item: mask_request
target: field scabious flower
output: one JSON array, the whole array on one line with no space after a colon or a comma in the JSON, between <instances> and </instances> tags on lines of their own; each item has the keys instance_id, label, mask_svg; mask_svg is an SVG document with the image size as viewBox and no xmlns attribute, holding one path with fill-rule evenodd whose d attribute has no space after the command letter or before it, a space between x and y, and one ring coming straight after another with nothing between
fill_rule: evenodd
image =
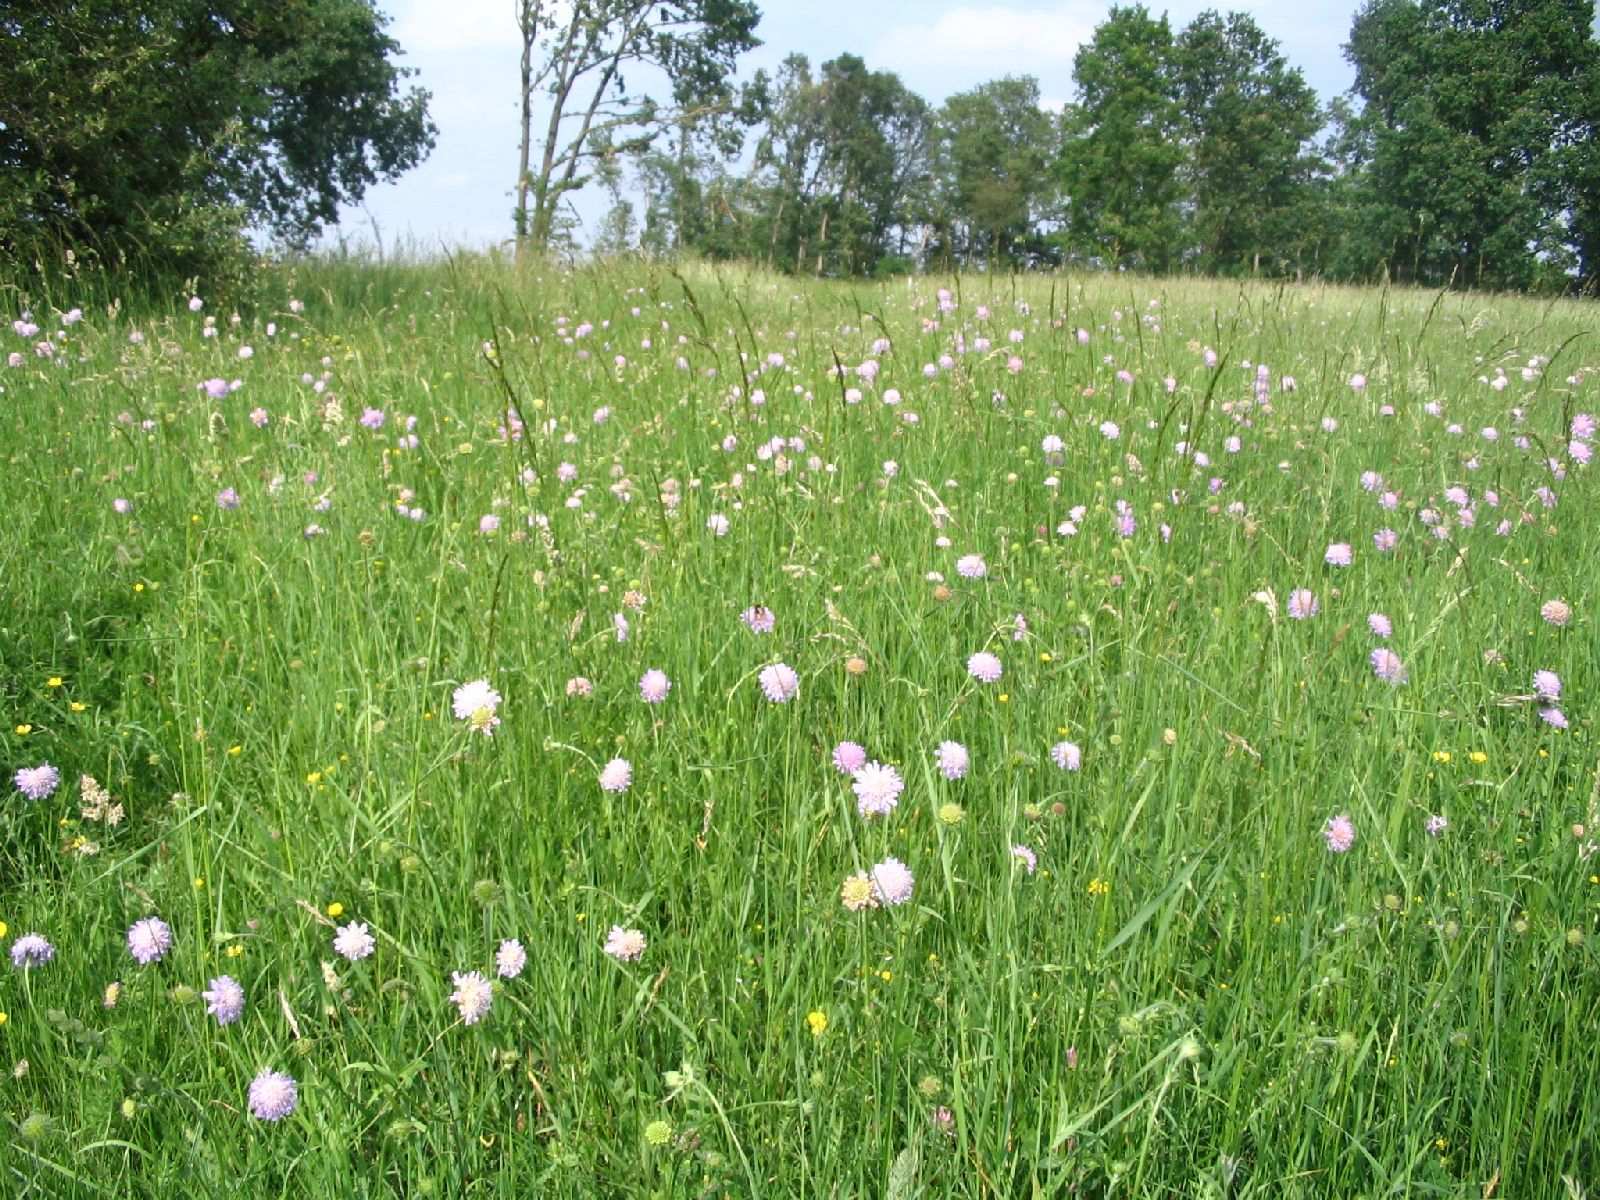
<instances>
[{"instance_id":1,"label":"field scabious flower","mask_svg":"<svg viewBox=\"0 0 1600 1200\"><path fill-rule=\"evenodd\" d=\"M368 957L374 952L376 943L366 923L351 922L339 928L333 942L333 949L348 961L354 962Z\"/></svg>"},{"instance_id":2,"label":"field scabious flower","mask_svg":"<svg viewBox=\"0 0 1600 1200\"><path fill-rule=\"evenodd\" d=\"M210 980L209 989L200 994L207 1004L207 1013L215 1017L219 1026L226 1026L238 1020L242 1014L245 998L242 986L230 976L225 975Z\"/></svg>"},{"instance_id":3,"label":"field scabious flower","mask_svg":"<svg viewBox=\"0 0 1600 1200\"><path fill-rule=\"evenodd\" d=\"M59 785L60 779L59 770L47 761L34 767L20 769L15 772L13 782L15 789L30 800L42 800L52 795Z\"/></svg>"},{"instance_id":4,"label":"field scabious flower","mask_svg":"<svg viewBox=\"0 0 1600 1200\"><path fill-rule=\"evenodd\" d=\"M1351 565L1353 554L1351 546L1347 543L1333 543L1326 548L1324 559L1325 563L1331 566L1344 567Z\"/></svg>"},{"instance_id":5,"label":"field scabious flower","mask_svg":"<svg viewBox=\"0 0 1600 1200\"><path fill-rule=\"evenodd\" d=\"M987 575L987 565L982 556L977 554L969 554L958 559L956 566L956 571L962 578L971 579L981 579Z\"/></svg>"},{"instance_id":6,"label":"field scabious flower","mask_svg":"<svg viewBox=\"0 0 1600 1200\"><path fill-rule=\"evenodd\" d=\"M287 1117L293 1113L297 1104L297 1085L293 1078L285 1074L264 1069L250 1084L248 1092L248 1107L253 1116L263 1121L277 1121Z\"/></svg>"},{"instance_id":7,"label":"field scabious flower","mask_svg":"<svg viewBox=\"0 0 1600 1200\"><path fill-rule=\"evenodd\" d=\"M986 651L980 651L970 656L967 662L967 671L971 677L982 683L991 684L999 680L1003 673L1002 663L998 657Z\"/></svg>"},{"instance_id":8,"label":"field scabious flower","mask_svg":"<svg viewBox=\"0 0 1600 1200\"><path fill-rule=\"evenodd\" d=\"M1538 714L1541 720L1553 728L1560 730L1568 729L1568 720L1562 710L1552 705L1539 709Z\"/></svg>"},{"instance_id":9,"label":"field scabious flower","mask_svg":"<svg viewBox=\"0 0 1600 1200\"><path fill-rule=\"evenodd\" d=\"M648 942L640 930L625 928L619 925L612 925L603 948L605 953L622 962L637 961L645 951Z\"/></svg>"},{"instance_id":10,"label":"field scabious flower","mask_svg":"<svg viewBox=\"0 0 1600 1200\"><path fill-rule=\"evenodd\" d=\"M1379 647L1372 651L1369 659L1373 672L1378 679L1393 686L1404 684L1408 678L1407 670L1399 656L1392 650L1386 647Z\"/></svg>"},{"instance_id":11,"label":"field scabious flower","mask_svg":"<svg viewBox=\"0 0 1600 1200\"><path fill-rule=\"evenodd\" d=\"M1548 670L1539 670L1534 672L1533 681L1534 691L1539 698L1552 702L1560 698L1562 687L1561 680L1555 672Z\"/></svg>"},{"instance_id":12,"label":"field scabious flower","mask_svg":"<svg viewBox=\"0 0 1600 1200\"><path fill-rule=\"evenodd\" d=\"M618 793L628 790L632 780L631 764L624 758L618 757L610 760L600 772L599 782L603 791Z\"/></svg>"},{"instance_id":13,"label":"field scabious flower","mask_svg":"<svg viewBox=\"0 0 1600 1200\"><path fill-rule=\"evenodd\" d=\"M496 711L503 697L489 685L487 678L468 682L455 689L452 699L453 712L457 719L469 721L473 731L479 732L486 736L493 736L493 730L501 723Z\"/></svg>"},{"instance_id":14,"label":"field scabious flower","mask_svg":"<svg viewBox=\"0 0 1600 1200\"><path fill-rule=\"evenodd\" d=\"M525 968L527 961L526 951L518 939L506 939L501 942L496 953L496 973L503 978L517 978Z\"/></svg>"},{"instance_id":15,"label":"field scabious flower","mask_svg":"<svg viewBox=\"0 0 1600 1200\"><path fill-rule=\"evenodd\" d=\"M911 898L914 887L913 873L899 860L893 857L889 857L872 868L870 873L874 895L878 902L886 906L895 906L906 902Z\"/></svg>"},{"instance_id":16,"label":"field scabious flower","mask_svg":"<svg viewBox=\"0 0 1600 1200\"><path fill-rule=\"evenodd\" d=\"M1564 627L1569 624L1572 617L1572 611L1570 605L1563 599L1551 599L1542 605L1540 611L1542 619L1547 623L1556 627Z\"/></svg>"},{"instance_id":17,"label":"field scabious flower","mask_svg":"<svg viewBox=\"0 0 1600 1200\"><path fill-rule=\"evenodd\" d=\"M235 510L240 507L240 498L235 488L229 487L220 491L216 494L215 501L218 508L225 511Z\"/></svg>"},{"instance_id":18,"label":"field scabious flower","mask_svg":"<svg viewBox=\"0 0 1600 1200\"><path fill-rule=\"evenodd\" d=\"M886 815L894 809L904 788L904 781L893 767L874 761L863 766L854 772L852 790L857 798L858 812L864 817Z\"/></svg>"},{"instance_id":19,"label":"field scabious flower","mask_svg":"<svg viewBox=\"0 0 1600 1200\"><path fill-rule=\"evenodd\" d=\"M1016 844L1011 847L1010 852L1012 858L1025 868L1028 875L1034 874L1037 868L1037 858L1035 852L1025 844Z\"/></svg>"},{"instance_id":20,"label":"field scabious flower","mask_svg":"<svg viewBox=\"0 0 1600 1200\"><path fill-rule=\"evenodd\" d=\"M10 955L14 967L18 969L27 969L50 962L55 954L55 947L45 938L34 931L18 937L11 946Z\"/></svg>"},{"instance_id":21,"label":"field scabious flower","mask_svg":"<svg viewBox=\"0 0 1600 1200\"><path fill-rule=\"evenodd\" d=\"M1319 610L1319 604L1315 595L1308 589L1300 588L1290 592L1286 607L1287 614L1291 619L1302 620L1315 616Z\"/></svg>"},{"instance_id":22,"label":"field scabious flower","mask_svg":"<svg viewBox=\"0 0 1600 1200\"><path fill-rule=\"evenodd\" d=\"M969 754L965 746L955 741L947 740L941 742L935 750L936 763L942 775L949 780L959 780L968 773L970 762Z\"/></svg>"},{"instance_id":23,"label":"field scabious flower","mask_svg":"<svg viewBox=\"0 0 1600 1200\"><path fill-rule=\"evenodd\" d=\"M845 775L853 775L866 764L867 758L865 749L854 741L845 740L838 743L834 748L832 754L832 762L836 770Z\"/></svg>"},{"instance_id":24,"label":"field scabious flower","mask_svg":"<svg viewBox=\"0 0 1600 1200\"><path fill-rule=\"evenodd\" d=\"M1356 838L1355 826L1348 814L1338 814L1328 819L1323 830L1323 837L1328 850L1335 853L1344 853L1350 850Z\"/></svg>"},{"instance_id":25,"label":"field scabious flower","mask_svg":"<svg viewBox=\"0 0 1600 1200\"><path fill-rule=\"evenodd\" d=\"M1393 629L1391 620L1386 614L1379 612L1370 613L1367 622L1369 631L1378 638L1386 639L1392 636Z\"/></svg>"},{"instance_id":26,"label":"field scabious flower","mask_svg":"<svg viewBox=\"0 0 1600 1200\"><path fill-rule=\"evenodd\" d=\"M481 1020L488 1012L491 1006L493 995L491 982L477 971L464 972L452 972L452 979L455 989L448 998L449 1002L456 1006L463 1024L472 1025Z\"/></svg>"},{"instance_id":27,"label":"field scabious flower","mask_svg":"<svg viewBox=\"0 0 1600 1200\"><path fill-rule=\"evenodd\" d=\"M660 704L666 699L672 685L667 675L659 669L651 668L641 676L638 687L643 701L652 704Z\"/></svg>"},{"instance_id":28,"label":"field scabious flower","mask_svg":"<svg viewBox=\"0 0 1600 1200\"><path fill-rule=\"evenodd\" d=\"M1426 819L1424 826L1425 830L1430 837L1438 838L1448 829L1449 823L1448 818L1441 814L1430 814Z\"/></svg>"},{"instance_id":29,"label":"field scabious flower","mask_svg":"<svg viewBox=\"0 0 1600 1200\"><path fill-rule=\"evenodd\" d=\"M871 878L864 872L858 872L847 877L843 882L840 889L840 900L843 907L852 912L857 912L877 905Z\"/></svg>"},{"instance_id":30,"label":"field scabious flower","mask_svg":"<svg viewBox=\"0 0 1600 1200\"><path fill-rule=\"evenodd\" d=\"M799 688L799 680L796 672L785 663L780 662L768 666L761 671L758 677L761 689L768 700L774 703L784 703L794 698Z\"/></svg>"},{"instance_id":31,"label":"field scabious flower","mask_svg":"<svg viewBox=\"0 0 1600 1200\"><path fill-rule=\"evenodd\" d=\"M763 605L754 605L744 610L740 615L740 620L755 634L768 634L772 632L775 626L775 616L771 610Z\"/></svg>"},{"instance_id":32,"label":"field scabious flower","mask_svg":"<svg viewBox=\"0 0 1600 1200\"><path fill-rule=\"evenodd\" d=\"M143 966L162 960L171 947L171 930L159 917L152 916L139 920L132 925L127 934L127 946L132 957Z\"/></svg>"},{"instance_id":33,"label":"field scabious flower","mask_svg":"<svg viewBox=\"0 0 1600 1200\"><path fill-rule=\"evenodd\" d=\"M1054 745L1050 752L1051 758L1060 769L1068 771L1078 771L1081 767L1081 748L1071 741L1063 741Z\"/></svg>"}]
</instances>

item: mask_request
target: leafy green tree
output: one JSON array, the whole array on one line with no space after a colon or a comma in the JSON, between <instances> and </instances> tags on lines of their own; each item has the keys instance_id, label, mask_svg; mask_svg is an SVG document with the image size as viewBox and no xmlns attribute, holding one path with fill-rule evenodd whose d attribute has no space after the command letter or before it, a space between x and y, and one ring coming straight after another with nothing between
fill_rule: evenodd
<instances>
[{"instance_id":1,"label":"leafy green tree","mask_svg":"<svg viewBox=\"0 0 1600 1200\"><path fill-rule=\"evenodd\" d=\"M1056 157L1056 121L1040 107L1039 82L1028 76L1002 78L949 98L937 114L934 207L930 223L937 232L937 253L958 255L965 264L995 266L1050 260L1054 252L1039 233L1057 189L1051 170Z\"/></svg>"},{"instance_id":2,"label":"leafy green tree","mask_svg":"<svg viewBox=\"0 0 1600 1200\"><path fill-rule=\"evenodd\" d=\"M1357 181L1358 215L1382 250L1382 262L1396 277L1434 285L1453 278L1469 286L1512 288L1565 283L1574 275L1593 277L1600 265L1595 238L1596 183L1600 181L1600 49L1593 31L1594 4L1581 0L1370 0L1355 18L1345 53L1357 71L1353 92L1363 103L1357 122L1369 154L1351 168Z\"/></svg>"},{"instance_id":3,"label":"leafy green tree","mask_svg":"<svg viewBox=\"0 0 1600 1200\"><path fill-rule=\"evenodd\" d=\"M1062 185L1067 194L1066 239L1073 252L1109 265L1164 271L1177 264L1181 223L1182 169L1185 157L1181 108L1174 92L1173 37L1165 15L1154 19L1142 5L1112 8L1107 20L1097 27L1092 40L1078 50L1074 62L1076 102L1063 113Z\"/></svg>"},{"instance_id":4,"label":"leafy green tree","mask_svg":"<svg viewBox=\"0 0 1600 1200\"><path fill-rule=\"evenodd\" d=\"M1298 69L1290 66L1278 47L1246 13L1231 13L1225 18L1211 9L1198 15L1179 35L1173 47L1173 81L1187 153L1182 172L1189 212L1186 246L1192 265L1209 272L1226 273L1298 265L1305 247L1302 237L1316 159L1306 152L1322 121L1316 97Z\"/></svg>"},{"instance_id":5,"label":"leafy green tree","mask_svg":"<svg viewBox=\"0 0 1600 1200\"><path fill-rule=\"evenodd\" d=\"M519 160L513 215L518 253L546 248L562 198L586 184L592 164L624 153L641 155L669 128L697 111L727 106L734 91L729 80L739 54L759 44L753 33L760 14L752 0L518 0L516 12L521 39ZM628 89L625 74L641 66L661 70L671 83L670 105ZM535 127L535 110L542 95L547 106L542 134Z\"/></svg>"},{"instance_id":6,"label":"leafy green tree","mask_svg":"<svg viewBox=\"0 0 1600 1200\"><path fill-rule=\"evenodd\" d=\"M400 47L383 32L386 21L366 0L304 0L291 4L241 0L58 0L47 4L7 5L0 13L0 246L25 262L63 245L115 259L141 254L149 265L190 273L214 264L227 249L242 247L242 228L253 223L292 243L304 244L377 181L393 179L420 161L434 143L425 91L401 89L408 72L392 63Z\"/></svg>"}]
</instances>

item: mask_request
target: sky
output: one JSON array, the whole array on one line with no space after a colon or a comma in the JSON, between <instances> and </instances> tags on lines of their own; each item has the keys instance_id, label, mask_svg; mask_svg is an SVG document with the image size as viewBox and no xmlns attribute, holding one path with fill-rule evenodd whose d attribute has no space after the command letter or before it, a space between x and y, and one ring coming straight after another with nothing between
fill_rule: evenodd
<instances>
[{"instance_id":1,"label":"sky","mask_svg":"<svg viewBox=\"0 0 1600 1200\"><path fill-rule=\"evenodd\" d=\"M371 188L362 207L347 210L328 238L372 245L375 226L386 248L404 244L423 254L456 247L482 248L509 239L517 152L519 42L512 0L378 0L392 20L389 31L405 51L401 63L418 71L412 82L432 92L430 110L439 134L430 158L396 182ZM1107 15L1108 5L1027 0L996 4L955 0L765 0L757 33L764 44L741 60L741 78L764 66L772 73L790 52L805 53L815 65L848 51L864 59L869 69L896 71L908 87L936 106L949 96L1007 74L1036 76L1046 105L1057 108L1072 97L1072 61L1078 47ZM1266 0L1245 8L1325 101L1348 88L1354 76L1342 55L1357 0ZM1225 12L1239 5L1187 0L1165 7L1175 32L1206 7ZM592 188L578 196L578 212L591 234L608 204L603 192Z\"/></svg>"}]
</instances>

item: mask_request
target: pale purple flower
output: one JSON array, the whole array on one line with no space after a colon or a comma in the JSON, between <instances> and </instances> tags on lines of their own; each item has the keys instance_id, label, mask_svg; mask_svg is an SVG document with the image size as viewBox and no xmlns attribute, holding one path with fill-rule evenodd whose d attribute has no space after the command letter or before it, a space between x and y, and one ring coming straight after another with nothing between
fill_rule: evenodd
<instances>
[{"instance_id":1,"label":"pale purple flower","mask_svg":"<svg viewBox=\"0 0 1600 1200\"><path fill-rule=\"evenodd\" d=\"M893 767L872 760L852 773L852 791L856 795L858 811L863 817L885 815L894 809L904 788L904 781Z\"/></svg>"},{"instance_id":2,"label":"pale purple flower","mask_svg":"<svg viewBox=\"0 0 1600 1200\"><path fill-rule=\"evenodd\" d=\"M641 696L648 704L659 704L665 700L672 686L668 677L662 670L653 668L646 671L641 677L638 685Z\"/></svg>"},{"instance_id":3,"label":"pale purple flower","mask_svg":"<svg viewBox=\"0 0 1600 1200\"><path fill-rule=\"evenodd\" d=\"M601 771L599 777L600 786L604 791L619 793L627 790L632 781L632 773L631 764L624 758L618 757L610 760Z\"/></svg>"},{"instance_id":4,"label":"pale purple flower","mask_svg":"<svg viewBox=\"0 0 1600 1200\"><path fill-rule=\"evenodd\" d=\"M35 932L31 932L18 937L11 946L10 954L13 965L18 969L27 969L50 962L55 954L55 949L51 943L41 935Z\"/></svg>"},{"instance_id":5,"label":"pale purple flower","mask_svg":"<svg viewBox=\"0 0 1600 1200\"><path fill-rule=\"evenodd\" d=\"M367 429L375 431L380 430L384 427L387 419L386 414L383 410L372 407L365 407L360 418L360 424Z\"/></svg>"},{"instance_id":6,"label":"pale purple flower","mask_svg":"<svg viewBox=\"0 0 1600 1200\"><path fill-rule=\"evenodd\" d=\"M234 488L229 487L217 492L215 499L217 507L223 510L237 510L240 506L240 496Z\"/></svg>"},{"instance_id":7,"label":"pale purple flower","mask_svg":"<svg viewBox=\"0 0 1600 1200\"><path fill-rule=\"evenodd\" d=\"M1070 741L1063 741L1054 745L1050 752L1050 756L1057 766L1063 770L1070 771L1078 771L1081 767L1081 750L1078 745Z\"/></svg>"},{"instance_id":8,"label":"pale purple flower","mask_svg":"<svg viewBox=\"0 0 1600 1200\"><path fill-rule=\"evenodd\" d=\"M980 579L985 577L987 573L987 565L982 556L977 554L970 554L959 558L956 564L957 574L966 579Z\"/></svg>"},{"instance_id":9,"label":"pale purple flower","mask_svg":"<svg viewBox=\"0 0 1600 1200\"><path fill-rule=\"evenodd\" d=\"M1374 546L1379 552L1388 553L1394 549L1398 541L1398 535L1394 530L1387 528L1382 528L1373 535Z\"/></svg>"},{"instance_id":10,"label":"pale purple flower","mask_svg":"<svg viewBox=\"0 0 1600 1200\"><path fill-rule=\"evenodd\" d=\"M706 527L714 536L721 537L726 535L730 528L730 524L727 517L721 514L713 514L707 518Z\"/></svg>"},{"instance_id":11,"label":"pale purple flower","mask_svg":"<svg viewBox=\"0 0 1600 1200\"><path fill-rule=\"evenodd\" d=\"M1308 589L1301 588L1291 591L1286 606L1287 615L1292 619L1303 620L1316 615L1319 611L1319 604L1315 594Z\"/></svg>"},{"instance_id":12,"label":"pale purple flower","mask_svg":"<svg viewBox=\"0 0 1600 1200\"><path fill-rule=\"evenodd\" d=\"M287 1117L293 1113L297 1104L297 1088L295 1080L288 1075L264 1069L250 1084L248 1092L248 1107L253 1116L264 1121L276 1121Z\"/></svg>"},{"instance_id":13,"label":"pale purple flower","mask_svg":"<svg viewBox=\"0 0 1600 1200\"><path fill-rule=\"evenodd\" d=\"M230 976L225 975L210 980L209 989L200 994L207 1004L207 1013L215 1017L219 1026L225 1026L235 1022L241 1017L245 1001L243 987Z\"/></svg>"},{"instance_id":14,"label":"pale purple flower","mask_svg":"<svg viewBox=\"0 0 1600 1200\"><path fill-rule=\"evenodd\" d=\"M1568 728L1568 721L1561 709L1552 705L1539 709L1538 715L1545 723L1558 730L1564 730Z\"/></svg>"},{"instance_id":15,"label":"pale purple flower","mask_svg":"<svg viewBox=\"0 0 1600 1200\"><path fill-rule=\"evenodd\" d=\"M1562 688L1561 680L1555 672L1548 670L1539 670L1534 673L1533 680L1534 691L1539 698L1553 703L1559 699Z\"/></svg>"},{"instance_id":16,"label":"pale purple flower","mask_svg":"<svg viewBox=\"0 0 1600 1200\"><path fill-rule=\"evenodd\" d=\"M771 610L763 605L754 605L744 610L740 615L741 621L753 632L757 634L768 634L772 632L775 626L775 616Z\"/></svg>"},{"instance_id":17,"label":"pale purple flower","mask_svg":"<svg viewBox=\"0 0 1600 1200\"><path fill-rule=\"evenodd\" d=\"M1356 838L1356 830L1350 817L1346 814L1340 814L1329 818L1324 827L1323 836L1328 850L1335 853L1344 853L1351 849Z\"/></svg>"},{"instance_id":18,"label":"pale purple flower","mask_svg":"<svg viewBox=\"0 0 1600 1200\"><path fill-rule=\"evenodd\" d=\"M1379 612L1374 612L1367 617L1368 628L1373 635L1379 638L1386 639L1392 636L1392 622L1386 614Z\"/></svg>"},{"instance_id":19,"label":"pale purple flower","mask_svg":"<svg viewBox=\"0 0 1600 1200\"><path fill-rule=\"evenodd\" d=\"M366 923L351 922L339 928L333 942L333 949L348 961L354 962L368 957L374 952L376 943Z\"/></svg>"},{"instance_id":20,"label":"pale purple flower","mask_svg":"<svg viewBox=\"0 0 1600 1200\"><path fill-rule=\"evenodd\" d=\"M613 627L615 639L619 644L624 643L629 639L630 625L625 614L618 612L613 615Z\"/></svg>"},{"instance_id":21,"label":"pale purple flower","mask_svg":"<svg viewBox=\"0 0 1600 1200\"><path fill-rule=\"evenodd\" d=\"M264 428L270 423L270 416L267 410L263 407L257 406L251 410L249 417L252 423L258 428Z\"/></svg>"},{"instance_id":22,"label":"pale purple flower","mask_svg":"<svg viewBox=\"0 0 1600 1200\"><path fill-rule=\"evenodd\" d=\"M457 719L469 721L472 729L492 737L494 728L501 723L496 713L502 697L489 683L487 679L479 679L463 684L454 690L452 698L453 712Z\"/></svg>"},{"instance_id":23,"label":"pale purple flower","mask_svg":"<svg viewBox=\"0 0 1600 1200\"><path fill-rule=\"evenodd\" d=\"M967 749L959 742L947 740L941 742L935 750L936 763L942 775L948 780L959 780L967 774L970 766L970 758Z\"/></svg>"},{"instance_id":24,"label":"pale purple flower","mask_svg":"<svg viewBox=\"0 0 1600 1200\"><path fill-rule=\"evenodd\" d=\"M986 684L993 684L1001 678L1003 669L1000 659L992 653L981 651L970 656L967 662L967 671L972 678Z\"/></svg>"},{"instance_id":25,"label":"pale purple flower","mask_svg":"<svg viewBox=\"0 0 1600 1200\"><path fill-rule=\"evenodd\" d=\"M206 379L199 387L210 399L219 400L227 397L230 393L230 386L227 380L219 378Z\"/></svg>"},{"instance_id":26,"label":"pale purple flower","mask_svg":"<svg viewBox=\"0 0 1600 1200\"><path fill-rule=\"evenodd\" d=\"M455 989L448 998L448 1002L456 1006L463 1024L471 1026L481 1020L489 1012L493 997L492 983L478 971L465 972L452 972L452 979Z\"/></svg>"},{"instance_id":27,"label":"pale purple flower","mask_svg":"<svg viewBox=\"0 0 1600 1200\"><path fill-rule=\"evenodd\" d=\"M1370 661L1373 672L1378 679L1393 686L1404 684L1408 678L1407 670L1399 656L1392 650L1386 647L1380 647L1373 650L1370 655Z\"/></svg>"},{"instance_id":28,"label":"pale purple flower","mask_svg":"<svg viewBox=\"0 0 1600 1200\"><path fill-rule=\"evenodd\" d=\"M913 873L900 860L889 856L871 869L870 875L875 898L884 906L894 906L904 903L911 898L914 886Z\"/></svg>"},{"instance_id":29,"label":"pale purple flower","mask_svg":"<svg viewBox=\"0 0 1600 1200\"><path fill-rule=\"evenodd\" d=\"M517 978L525 968L527 961L526 951L518 939L506 939L501 942L496 953L496 973L503 978Z\"/></svg>"},{"instance_id":30,"label":"pale purple flower","mask_svg":"<svg viewBox=\"0 0 1600 1200\"><path fill-rule=\"evenodd\" d=\"M779 662L768 666L759 673L758 680L763 693L771 703L786 703L797 694L799 687L799 679L795 671L786 664Z\"/></svg>"},{"instance_id":31,"label":"pale purple flower","mask_svg":"<svg viewBox=\"0 0 1600 1200\"><path fill-rule=\"evenodd\" d=\"M1349 381L1349 385L1353 390L1360 391L1366 387L1367 381L1365 375L1360 373L1355 373L1350 376Z\"/></svg>"},{"instance_id":32,"label":"pale purple flower","mask_svg":"<svg viewBox=\"0 0 1600 1200\"><path fill-rule=\"evenodd\" d=\"M1449 823L1448 819L1442 814L1430 814L1425 821L1425 830L1430 837L1438 838L1448 829Z\"/></svg>"},{"instance_id":33,"label":"pale purple flower","mask_svg":"<svg viewBox=\"0 0 1600 1200\"><path fill-rule=\"evenodd\" d=\"M1551 599L1542 605L1540 611L1542 619L1549 624L1556 627L1564 627L1570 622L1572 615L1571 607L1563 599Z\"/></svg>"},{"instance_id":34,"label":"pale purple flower","mask_svg":"<svg viewBox=\"0 0 1600 1200\"><path fill-rule=\"evenodd\" d=\"M171 947L171 930L159 917L151 916L135 922L128 931L126 940L129 952L138 963L145 965L160 961Z\"/></svg>"},{"instance_id":35,"label":"pale purple flower","mask_svg":"<svg viewBox=\"0 0 1600 1200\"><path fill-rule=\"evenodd\" d=\"M13 781L15 789L30 800L43 800L53 794L60 782L60 771L47 761L34 767L20 768L14 774Z\"/></svg>"},{"instance_id":36,"label":"pale purple flower","mask_svg":"<svg viewBox=\"0 0 1600 1200\"><path fill-rule=\"evenodd\" d=\"M853 775L866 764L867 758L865 749L855 741L843 740L834 747L832 754L832 762L836 770L845 775Z\"/></svg>"},{"instance_id":37,"label":"pale purple flower","mask_svg":"<svg viewBox=\"0 0 1600 1200\"><path fill-rule=\"evenodd\" d=\"M478 532L483 535L492 535L500 528L501 520L498 515L491 513L481 516L478 525Z\"/></svg>"},{"instance_id":38,"label":"pale purple flower","mask_svg":"<svg viewBox=\"0 0 1600 1200\"><path fill-rule=\"evenodd\" d=\"M113 498L112 505L114 512L120 515L126 515L132 512L132 502L122 497Z\"/></svg>"},{"instance_id":39,"label":"pale purple flower","mask_svg":"<svg viewBox=\"0 0 1600 1200\"><path fill-rule=\"evenodd\" d=\"M612 925L603 948L605 953L622 962L636 961L641 957L647 946L646 936L639 930L625 928L619 925Z\"/></svg>"},{"instance_id":40,"label":"pale purple flower","mask_svg":"<svg viewBox=\"0 0 1600 1200\"><path fill-rule=\"evenodd\" d=\"M1333 543L1328 546L1325 552L1324 560L1327 565L1341 567L1347 567L1351 565L1353 558L1352 547L1347 543Z\"/></svg>"},{"instance_id":41,"label":"pale purple flower","mask_svg":"<svg viewBox=\"0 0 1600 1200\"><path fill-rule=\"evenodd\" d=\"M1037 866L1037 858L1035 852L1025 844L1014 844L1010 851L1012 857L1025 867L1027 874L1031 875L1035 873Z\"/></svg>"}]
</instances>

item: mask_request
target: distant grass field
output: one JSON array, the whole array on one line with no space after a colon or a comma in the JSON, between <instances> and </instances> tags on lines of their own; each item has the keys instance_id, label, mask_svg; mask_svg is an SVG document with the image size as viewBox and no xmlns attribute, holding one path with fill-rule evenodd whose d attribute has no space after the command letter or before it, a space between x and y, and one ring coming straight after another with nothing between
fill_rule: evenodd
<instances>
[{"instance_id":1,"label":"distant grass field","mask_svg":"<svg viewBox=\"0 0 1600 1200\"><path fill-rule=\"evenodd\" d=\"M1600 1195L1600 854L1594 727L1600 546L1590 454L1600 383L1594 307L1491 297L1089 277L923 279L860 287L640 264L529 272L467 260L451 266L309 265L272 274L249 307L121 305L102 290L7 296L0 369L0 717L0 1193L9 1196L1383 1196L1512 1197Z\"/></svg>"}]
</instances>

